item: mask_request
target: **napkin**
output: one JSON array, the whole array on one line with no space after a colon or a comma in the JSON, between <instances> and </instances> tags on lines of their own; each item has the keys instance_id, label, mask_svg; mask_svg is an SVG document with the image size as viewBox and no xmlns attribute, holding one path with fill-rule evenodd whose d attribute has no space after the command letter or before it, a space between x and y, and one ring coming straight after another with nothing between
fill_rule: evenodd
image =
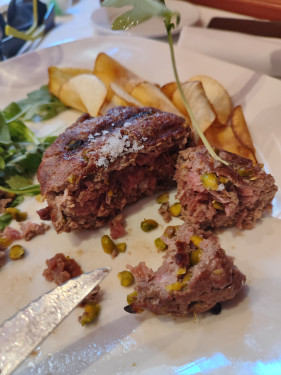
<instances>
[{"instance_id":1,"label":"napkin","mask_svg":"<svg viewBox=\"0 0 281 375\"><path fill-rule=\"evenodd\" d=\"M217 30L195 27L184 26L180 34L177 45L182 47L223 60L275 77L281 78L281 41L277 39L265 38L243 34L235 32Z\"/></svg>"}]
</instances>

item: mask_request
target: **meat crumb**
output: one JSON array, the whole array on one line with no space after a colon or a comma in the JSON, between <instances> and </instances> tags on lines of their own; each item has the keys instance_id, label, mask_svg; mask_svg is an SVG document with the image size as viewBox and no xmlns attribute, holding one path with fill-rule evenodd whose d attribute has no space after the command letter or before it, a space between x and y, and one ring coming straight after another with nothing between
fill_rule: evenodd
<instances>
[{"instance_id":1,"label":"meat crumb","mask_svg":"<svg viewBox=\"0 0 281 375\"><path fill-rule=\"evenodd\" d=\"M163 202L158 210L159 213L163 218L166 223L169 223L171 221L172 217L171 213L170 212L170 206L168 202Z\"/></svg>"},{"instance_id":2,"label":"meat crumb","mask_svg":"<svg viewBox=\"0 0 281 375\"><path fill-rule=\"evenodd\" d=\"M20 224L22 232L22 236L26 241L30 241L33 238L38 235L44 234L50 227L51 226L44 224L46 223L42 223L38 224L30 221L28 222L22 223Z\"/></svg>"},{"instance_id":3,"label":"meat crumb","mask_svg":"<svg viewBox=\"0 0 281 375\"><path fill-rule=\"evenodd\" d=\"M126 234L125 227L125 222L124 218L122 214L119 214L115 216L115 217L110 223L110 235L113 239L117 239L121 237Z\"/></svg>"},{"instance_id":4,"label":"meat crumb","mask_svg":"<svg viewBox=\"0 0 281 375\"><path fill-rule=\"evenodd\" d=\"M67 257L62 253L58 253L53 257L46 260L47 268L43 270L43 275L47 281L54 281L58 286L73 278L82 274L82 270L80 266L74 259Z\"/></svg>"}]
</instances>

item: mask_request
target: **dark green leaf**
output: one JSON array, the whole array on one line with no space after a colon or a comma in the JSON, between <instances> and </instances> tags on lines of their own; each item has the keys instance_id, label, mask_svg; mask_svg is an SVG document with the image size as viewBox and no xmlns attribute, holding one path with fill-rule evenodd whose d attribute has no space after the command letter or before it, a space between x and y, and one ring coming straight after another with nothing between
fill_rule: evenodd
<instances>
[{"instance_id":1,"label":"dark green leaf","mask_svg":"<svg viewBox=\"0 0 281 375\"><path fill-rule=\"evenodd\" d=\"M20 195L18 195L18 197L17 195L9 205L9 207L15 207L21 203L23 202L24 198L24 196Z\"/></svg>"},{"instance_id":2,"label":"dark green leaf","mask_svg":"<svg viewBox=\"0 0 281 375\"><path fill-rule=\"evenodd\" d=\"M17 195L36 195L40 194L41 190L40 191L40 186L39 184L35 184L33 185L25 186L25 187L18 189L12 189L2 186L0 186L0 190L4 190L2 191L13 193Z\"/></svg>"},{"instance_id":3,"label":"dark green leaf","mask_svg":"<svg viewBox=\"0 0 281 375\"><path fill-rule=\"evenodd\" d=\"M2 171L5 167L5 161L4 157L0 156L0 168Z\"/></svg>"},{"instance_id":4,"label":"dark green leaf","mask_svg":"<svg viewBox=\"0 0 281 375\"><path fill-rule=\"evenodd\" d=\"M5 144L6 144L10 143L11 139L8 125L6 122L4 117L2 113L0 111L0 143Z\"/></svg>"},{"instance_id":5,"label":"dark green leaf","mask_svg":"<svg viewBox=\"0 0 281 375\"><path fill-rule=\"evenodd\" d=\"M10 214L4 213L4 214L0 216L0 231L2 231L6 228L5 227L9 225L12 220L12 215Z\"/></svg>"},{"instance_id":6,"label":"dark green leaf","mask_svg":"<svg viewBox=\"0 0 281 375\"><path fill-rule=\"evenodd\" d=\"M67 108L61 103L59 99L49 93L48 88L45 84L38 90L36 90L28 94L26 99L22 100L17 103L24 112L23 119L26 120L41 121L49 119L55 116Z\"/></svg>"},{"instance_id":7,"label":"dark green leaf","mask_svg":"<svg viewBox=\"0 0 281 375\"><path fill-rule=\"evenodd\" d=\"M21 175L14 175L5 179L6 183L8 184L10 188L15 189L23 188L24 187L32 184L32 180L31 179Z\"/></svg>"},{"instance_id":8,"label":"dark green leaf","mask_svg":"<svg viewBox=\"0 0 281 375\"><path fill-rule=\"evenodd\" d=\"M13 142L29 142L33 143L38 144L39 142L38 138L35 135L24 123L24 122L20 120L15 120L17 121L14 121L9 124L10 134L11 138Z\"/></svg>"},{"instance_id":9,"label":"dark green leaf","mask_svg":"<svg viewBox=\"0 0 281 375\"><path fill-rule=\"evenodd\" d=\"M5 107L3 111L2 111L5 118L7 122L13 121L14 120L21 116L23 112L21 108L17 103L13 102L6 107Z\"/></svg>"}]
</instances>

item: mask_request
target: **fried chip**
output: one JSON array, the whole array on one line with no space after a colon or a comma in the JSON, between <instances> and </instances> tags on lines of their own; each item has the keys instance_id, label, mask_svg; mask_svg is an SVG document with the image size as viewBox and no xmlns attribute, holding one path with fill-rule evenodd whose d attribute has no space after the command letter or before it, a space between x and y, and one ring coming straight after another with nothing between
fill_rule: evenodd
<instances>
[{"instance_id":1,"label":"fried chip","mask_svg":"<svg viewBox=\"0 0 281 375\"><path fill-rule=\"evenodd\" d=\"M113 91L115 95L122 99L125 104L124 105L130 106L134 106L138 107L142 106L142 103L128 93L117 84L113 82L110 85L111 90Z\"/></svg>"},{"instance_id":2,"label":"fried chip","mask_svg":"<svg viewBox=\"0 0 281 375\"><path fill-rule=\"evenodd\" d=\"M206 138L212 146L237 154L246 158L251 159L256 164L256 159L252 151L245 147L239 141L236 137L231 127L232 126L227 126L219 128L211 126L205 133Z\"/></svg>"},{"instance_id":3,"label":"fried chip","mask_svg":"<svg viewBox=\"0 0 281 375\"><path fill-rule=\"evenodd\" d=\"M73 77L82 74L89 74L93 73L90 70L86 69L70 67L62 67L52 66L48 68L48 77L49 75L48 88L50 93L58 97L60 89L61 89L62 85L68 81Z\"/></svg>"},{"instance_id":4,"label":"fried chip","mask_svg":"<svg viewBox=\"0 0 281 375\"><path fill-rule=\"evenodd\" d=\"M202 85L201 82L197 81L192 82L188 81L182 84L182 89L186 99L197 121L200 128L204 132L209 128L216 118L216 115L212 107L209 102ZM184 116L188 118L188 113L186 109L181 96L178 87L174 92L172 100L175 105Z\"/></svg>"},{"instance_id":5,"label":"fried chip","mask_svg":"<svg viewBox=\"0 0 281 375\"><path fill-rule=\"evenodd\" d=\"M189 79L191 81L200 81L202 84L206 94L209 101L213 107L216 114L218 120L221 125L225 125L227 124L232 112L232 102L230 97L226 89L217 81L213 78L208 76L202 75L196 75Z\"/></svg>"},{"instance_id":6,"label":"fried chip","mask_svg":"<svg viewBox=\"0 0 281 375\"><path fill-rule=\"evenodd\" d=\"M106 98L107 94L107 89L105 85L99 78L92 74L82 74L76 76L72 78L62 86L62 90L59 92L60 99L63 95L62 102L64 99L64 103L67 101L70 106L79 110L86 108L84 112L89 113L93 117L97 116ZM79 105L81 100L82 106ZM80 101L77 99L80 98Z\"/></svg>"},{"instance_id":7,"label":"fried chip","mask_svg":"<svg viewBox=\"0 0 281 375\"><path fill-rule=\"evenodd\" d=\"M135 98L145 106L150 106L158 109L164 111L175 114L179 116L183 117L183 114L178 110L170 99L163 93L159 87L151 83L147 82L141 82L132 90L131 95Z\"/></svg>"},{"instance_id":8,"label":"fried chip","mask_svg":"<svg viewBox=\"0 0 281 375\"><path fill-rule=\"evenodd\" d=\"M233 131L235 135L238 139L244 146L245 147L252 151L252 152L255 156L255 148L252 140L251 135L246 122L242 108L239 104L238 107L237 105L233 110L233 112L231 118L231 126Z\"/></svg>"},{"instance_id":9,"label":"fried chip","mask_svg":"<svg viewBox=\"0 0 281 375\"><path fill-rule=\"evenodd\" d=\"M108 55L104 53L99 53L95 61L94 69L93 70L93 74L100 78L104 82L108 89L110 89L110 85L112 82L117 84L123 89L127 92L130 93L137 84L143 81L143 79L119 63L114 59Z\"/></svg>"},{"instance_id":10,"label":"fried chip","mask_svg":"<svg viewBox=\"0 0 281 375\"><path fill-rule=\"evenodd\" d=\"M174 93L177 88L177 83L175 82L171 82L166 84L161 87L161 91L171 100L172 100L173 96Z\"/></svg>"}]
</instances>

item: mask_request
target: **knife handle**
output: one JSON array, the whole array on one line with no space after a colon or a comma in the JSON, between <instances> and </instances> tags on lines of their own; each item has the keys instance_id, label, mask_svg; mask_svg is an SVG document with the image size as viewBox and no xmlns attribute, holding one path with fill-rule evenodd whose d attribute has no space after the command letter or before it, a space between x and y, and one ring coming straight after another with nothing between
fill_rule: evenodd
<instances>
[{"instance_id":1,"label":"knife handle","mask_svg":"<svg viewBox=\"0 0 281 375\"><path fill-rule=\"evenodd\" d=\"M256 20L240 19L232 18L214 17L209 23L207 27L210 28L222 30L232 31L249 34L253 35L266 37L281 38L281 21L264 21Z\"/></svg>"}]
</instances>

